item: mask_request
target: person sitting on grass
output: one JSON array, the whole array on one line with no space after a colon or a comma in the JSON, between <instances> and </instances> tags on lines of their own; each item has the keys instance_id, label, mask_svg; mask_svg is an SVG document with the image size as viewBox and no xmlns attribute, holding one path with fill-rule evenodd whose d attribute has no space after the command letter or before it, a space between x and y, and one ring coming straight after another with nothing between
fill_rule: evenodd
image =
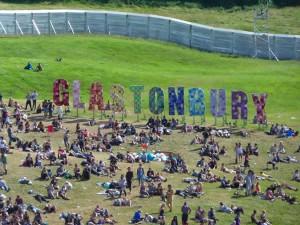
<instances>
[{"instance_id":1,"label":"person sitting on grass","mask_svg":"<svg viewBox=\"0 0 300 225\"><path fill-rule=\"evenodd\" d=\"M83 170L81 178L83 180L89 180L91 175L91 170L89 166L87 164Z\"/></svg>"},{"instance_id":2,"label":"person sitting on grass","mask_svg":"<svg viewBox=\"0 0 300 225\"><path fill-rule=\"evenodd\" d=\"M41 63L38 63L36 67L35 72L39 72L43 71L43 67L42 67Z\"/></svg>"},{"instance_id":3,"label":"person sitting on grass","mask_svg":"<svg viewBox=\"0 0 300 225\"><path fill-rule=\"evenodd\" d=\"M142 182L140 188L140 197L143 198L149 198L150 196L148 192L146 191L146 187L144 183L145 182Z\"/></svg>"},{"instance_id":4,"label":"person sitting on grass","mask_svg":"<svg viewBox=\"0 0 300 225\"><path fill-rule=\"evenodd\" d=\"M45 128L43 123L41 120L38 124L37 129L38 132L45 132Z\"/></svg>"},{"instance_id":5,"label":"person sitting on grass","mask_svg":"<svg viewBox=\"0 0 300 225\"><path fill-rule=\"evenodd\" d=\"M23 68L26 70L33 70L33 67L31 63L29 61L26 66Z\"/></svg>"},{"instance_id":6,"label":"person sitting on grass","mask_svg":"<svg viewBox=\"0 0 300 225\"><path fill-rule=\"evenodd\" d=\"M63 177L67 172L64 167L62 163L57 169L56 172L56 176L61 177Z\"/></svg>"},{"instance_id":7,"label":"person sitting on grass","mask_svg":"<svg viewBox=\"0 0 300 225\"><path fill-rule=\"evenodd\" d=\"M61 160L62 164L65 164L66 165L68 161L67 158L67 154L65 150L60 146L59 145L58 154L58 159Z\"/></svg>"},{"instance_id":8,"label":"person sitting on grass","mask_svg":"<svg viewBox=\"0 0 300 225\"><path fill-rule=\"evenodd\" d=\"M263 197L266 201L267 200L274 201L275 199L274 193L273 192L271 188L267 188L267 189Z\"/></svg>"},{"instance_id":9,"label":"person sitting on grass","mask_svg":"<svg viewBox=\"0 0 300 225\"><path fill-rule=\"evenodd\" d=\"M219 211L222 212L228 213L232 214L233 213L233 209L226 205L222 202L220 202L219 205Z\"/></svg>"},{"instance_id":10,"label":"person sitting on grass","mask_svg":"<svg viewBox=\"0 0 300 225\"><path fill-rule=\"evenodd\" d=\"M47 167L43 167L41 173L40 179L43 180L49 180L50 179L52 174L51 175L51 170L46 168Z\"/></svg>"},{"instance_id":11,"label":"person sitting on grass","mask_svg":"<svg viewBox=\"0 0 300 225\"><path fill-rule=\"evenodd\" d=\"M6 191L7 193L10 189L5 180L1 177L0 178L0 189Z\"/></svg>"},{"instance_id":12,"label":"person sitting on grass","mask_svg":"<svg viewBox=\"0 0 300 225\"><path fill-rule=\"evenodd\" d=\"M295 172L293 174L292 180L299 182L300 182L300 175L299 170L295 170Z\"/></svg>"},{"instance_id":13,"label":"person sitting on grass","mask_svg":"<svg viewBox=\"0 0 300 225\"><path fill-rule=\"evenodd\" d=\"M62 187L59 191L59 193L58 193L61 198L65 200L69 200L69 198L67 196L68 191L69 191L71 190L73 186L70 182L66 181Z\"/></svg>"},{"instance_id":14,"label":"person sitting on grass","mask_svg":"<svg viewBox=\"0 0 300 225\"><path fill-rule=\"evenodd\" d=\"M27 167L33 167L34 163L30 153L28 153L22 165L22 166Z\"/></svg>"},{"instance_id":15,"label":"person sitting on grass","mask_svg":"<svg viewBox=\"0 0 300 225\"><path fill-rule=\"evenodd\" d=\"M131 200L125 197L121 198L115 199L113 201L113 206L130 206L130 208L132 203Z\"/></svg>"},{"instance_id":16,"label":"person sitting on grass","mask_svg":"<svg viewBox=\"0 0 300 225\"><path fill-rule=\"evenodd\" d=\"M47 188L47 195L48 199L53 199L58 198L58 194L57 189L54 184L50 183L48 187Z\"/></svg>"},{"instance_id":17,"label":"person sitting on grass","mask_svg":"<svg viewBox=\"0 0 300 225\"><path fill-rule=\"evenodd\" d=\"M142 213L142 212L140 209L136 211L133 216L130 222L130 223L134 224L138 223L143 220Z\"/></svg>"},{"instance_id":18,"label":"person sitting on grass","mask_svg":"<svg viewBox=\"0 0 300 225\"><path fill-rule=\"evenodd\" d=\"M81 174L80 169L77 164L75 164L74 168L73 172L74 170L74 175L75 179L80 180L81 178Z\"/></svg>"}]
</instances>

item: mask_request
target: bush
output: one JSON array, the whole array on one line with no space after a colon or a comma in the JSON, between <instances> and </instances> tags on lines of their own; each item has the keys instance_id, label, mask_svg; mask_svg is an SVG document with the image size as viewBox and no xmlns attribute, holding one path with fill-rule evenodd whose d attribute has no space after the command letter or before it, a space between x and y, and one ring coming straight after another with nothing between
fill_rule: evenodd
<instances>
[{"instance_id":1,"label":"bush","mask_svg":"<svg viewBox=\"0 0 300 225\"><path fill-rule=\"evenodd\" d=\"M258 0L199 0L200 4L204 7L218 7L231 8L235 6L241 6L241 7L254 5L258 3Z\"/></svg>"},{"instance_id":2,"label":"bush","mask_svg":"<svg viewBox=\"0 0 300 225\"><path fill-rule=\"evenodd\" d=\"M272 0L273 4L279 7L290 6L299 6L300 4L300 0Z\"/></svg>"}]
</instances>

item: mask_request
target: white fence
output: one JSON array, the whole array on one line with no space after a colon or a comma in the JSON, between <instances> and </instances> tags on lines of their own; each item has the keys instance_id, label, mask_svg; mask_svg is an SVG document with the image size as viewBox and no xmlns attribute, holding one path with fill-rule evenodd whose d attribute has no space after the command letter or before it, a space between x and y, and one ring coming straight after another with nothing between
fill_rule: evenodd
<instances>
[{"instance_id":1,"label":"white fence","mask_svg":"<svg viewBox=\"0 0 300 225\"><path fill-rule=\"evenodd\" d=\"M120 35L133 37L154 39L164 41L174 42L178 44L205 51L216 52L253 57L254 56L261 58L273 58L270 54L269 47L279 59L300 59L300 35L289 35L269 34L269 37L265 34L254 35L256 33L237 30L221 29L188 22L171 18L152 15L104 11L55 10L36 10L28 11L18 10L16 11L0 11L0 35L52 35L69 33L74 34L86 33L99 34ZM269 44L265 41L269 39Z\"/></svg>"}]
</instances>

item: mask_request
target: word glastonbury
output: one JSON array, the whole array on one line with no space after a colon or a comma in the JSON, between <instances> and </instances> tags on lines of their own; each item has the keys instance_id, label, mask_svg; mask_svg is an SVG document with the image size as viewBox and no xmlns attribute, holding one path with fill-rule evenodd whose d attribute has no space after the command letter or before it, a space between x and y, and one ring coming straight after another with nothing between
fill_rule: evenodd
<instances>
[{"instance_id":1,"label":"word glastonbury","mask_svg":"<svg viewBox=\"0 0 300 225\"><path fill-rule=\"evenodd\" d=\"M248 98L246 93L242 91L231 91L231 107L232 119L236 119L248 120ZM205 97L203 89L199 88L191 88L188 90L189 116L204 116L206 111L205 104ZM184 94L185 88L181 87L168 87L169 109L169 115L175 115L176 113L181 116L185 114ZM225 89L210 89L210 108L211 114L215 117L224 117L226 112L226 94ZM55 105L60 106L69 106L69 85L67 81L63 79L59 79L54 81L53 90L53 100ZM154 87L149 90L149 108L150 112L157 115L162 113L165 107L164 98L164 91L159 87ZM125 110L125 106L124 95L125 91L124 87L118 84L112 84L110 91L110 96L112 100L111 109L115 112L121 112ZM95 110L97 106L99 111L104 109L103 87L99 82L91 83L90 91L89 110ZM252 98L256 111L256 118L258 123L264 123L266 116L265 108L267 97L266 92L261 94L252 94ZM144 87L143 85L133 85L128 87L133 94L134 106L134 113L140 114L142 110L141 97ZM73 83L73 108L84 108L84 104L80 102L80 81L76 80Z\"/></svg>"}]
</instances>

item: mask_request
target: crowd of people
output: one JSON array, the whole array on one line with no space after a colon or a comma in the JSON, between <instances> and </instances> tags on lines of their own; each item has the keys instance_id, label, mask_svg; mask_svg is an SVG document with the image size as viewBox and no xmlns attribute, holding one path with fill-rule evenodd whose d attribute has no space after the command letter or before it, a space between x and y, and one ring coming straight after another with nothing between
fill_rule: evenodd
<instances>
[{"instance_id":1,"label":"crowd of people","mask_svg":"<svg viewBox=\"0 0 300 225\"><path fill-rule=\"evenodd\" d=\"M110 117L106 123L98 126L95 133L89 126L95 125L91 123L83 127L81 123L77 123L74 128L64 123L64 115L70 108L55 107L51 100L44 100L41 105L37 104L38 94L35 90L27 94L25 107L10 98L8 106L2 103L1 118L2 133L0 138L1 164L4 176L11 173L8 169L8 155L16 151L27 152L19 166L29 169L35 168L40 170L39 180L45 184L44 194L31 191L27 194L31 195L40 203L45 203L45 207L40 209L31 204L25 204L21 196L17 196L15 202L4 194L0 194L0 222L4 225L8 224L41 225L46 224L42 218L42 214L57 212L57 207L50 202L55 199L62 201L70 200L74 182L89 182L92 176L102 176L107 177L111 180L98 185L105 190L99 194L104 194L114 207L130 207L135 206L132 193L137 192L139 198L144 198L145 205L148 198L153 198L160 202L158 216L147 213L143 214L141 209L136 210L129 222L134 224L140 222L162 224L166 224L166 208L171 212L178 211L178 205L174 205L174 197L190 198L200 198L205 195L204 188L205 183L220 183L220 187L226 189L237 189L233 194L237 197L244 192L246 196L259 196L261 200L273 201L278 198L291 204L296 204L296 198L290 194L285 193L284 189L297 191L298 189L287 183L277 183L270 186L264 191L261 190L260 183L274 178L264 172L256 174L251 161L254 157L259 158L263 153L257 143L249 143L244 146L239 142L232 146L232 151L219 142L220 138L230 138L232 134L229 129L215 129L198 126L190 126L186 123L180 126L179 121L173 118L169 119L165 117L150 118L143 128L138 128L132 124L118 121ZM217 213L221 212L234 215L232 225L241 225L241 217L244 213L244 207L231 205L220 202L217 208L212 207L206 212L200 205L196 210L189 206L189 202L184 202L180 209L182 225L187 225L189 220L193 219L201 225L206 224L214 225L218 223L223 224L217 217ZM176 129L183 135L190 132L196 132L195 136L190 143L198 147L197 163L192 166L187 163L184 153L179 154L168 151L159 151L153 152L149 150L150 146L159 144L166 139L165 135L172 135ZM64 212L59 216L67 225L79 225L86 221L88 225L112 224L118 223L116 217L111 214L108 209L97 205L91 214L90 218L84 218L79 214L71 212ZM271 159L267 161L267 166L271 164L273 169L278 168L276 163L298 163L296 157L289 154L284 142L280 141L278 145L272 145L268 153ZM43 142L37 138L26 140L26 134L32 132L61 132L61 145L57 148L50 137ZM255 209L249 219L253 224L262 225L271 224L264 210L259 217ZM269 134L281 137L289 136L290 129L285 126L273 125ZM176 173L181 176L190 176L183 179L183 183L189 183L186 187L178 187L170 183L169 176ZM230 168L220 161L229 155L235 157L234 167ZM6 192L11 190L4 177L0 177L0 189ZM115 152L128 146L138 146L141 150L135 151ZM300 182L300 174L298 169L292 175L291 182ZM31 120L30 113L43 114L42 119L39 121ZM152 169L151 161L156 161L162 164L162 170ZM105 152L109 155L108 160L97 159L97 153ZM18 183L31 185L32 181L23 176ZM176 215L171 221L171 225L180 224ZM30 213L34 213L33 219L29 218ZM194 209L195 216L190 218ZM69 163L77 158L74 164ZM126 164L126 170L122 169ZM297 132L293 131L294 136Z\"/></svg>"}]
</instances>

